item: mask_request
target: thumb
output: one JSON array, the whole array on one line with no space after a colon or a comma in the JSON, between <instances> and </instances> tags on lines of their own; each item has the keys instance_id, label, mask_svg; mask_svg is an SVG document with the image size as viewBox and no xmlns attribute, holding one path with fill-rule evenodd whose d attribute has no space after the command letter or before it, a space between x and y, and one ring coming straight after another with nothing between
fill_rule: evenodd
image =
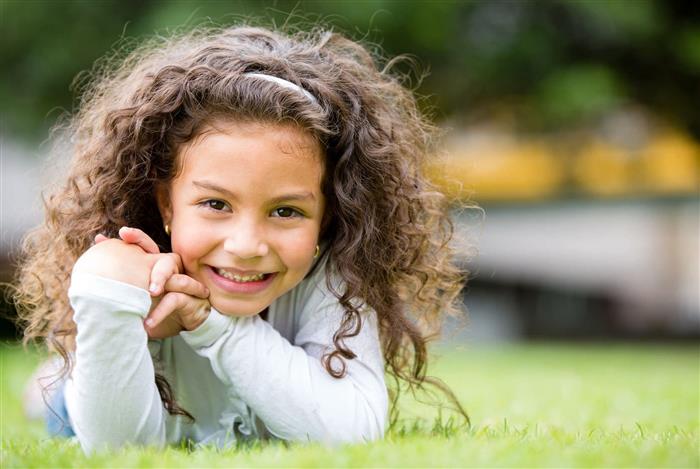
<instances>
[{"instance_id":1,"label":"thumb","mask_svg":"<svg viewBox=\"0 0 700 469\"><path fill-rule=\"evenodd\" d=\"M150 236L140 229L128 227L125 226L120 228L119 233L120 238L125 242L129 244L135 244L139 246L148 253L153 254L158 254L160 251L157 245Z\"/></svg>"}]
</instances>

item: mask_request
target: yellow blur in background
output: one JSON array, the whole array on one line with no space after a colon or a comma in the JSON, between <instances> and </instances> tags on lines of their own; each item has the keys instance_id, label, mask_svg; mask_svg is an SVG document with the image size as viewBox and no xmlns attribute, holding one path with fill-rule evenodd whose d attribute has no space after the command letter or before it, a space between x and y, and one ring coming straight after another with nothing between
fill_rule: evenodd
<instances>
[{"instance_id":1,"label":"yellow blur in background","mask_svg":"<svg viewBox=\"0 0 700 469\"><path fill-rule=\"evenodd\" d=\"M575 141L564 141L560 138L514 138L512 134L492 132L480 138L473 136L453 138L448 142L444 158L428 167L431 178L453 199L474 199L478 202L507 201L534 201L564 196L585 197L599 197L690 196L697 195L700 187L700 145L689 136L677 130L667 129L654 133L642 148L630 149L614 144L594 135L582 138L578 136Z\"/></svg>"}]
</instances>

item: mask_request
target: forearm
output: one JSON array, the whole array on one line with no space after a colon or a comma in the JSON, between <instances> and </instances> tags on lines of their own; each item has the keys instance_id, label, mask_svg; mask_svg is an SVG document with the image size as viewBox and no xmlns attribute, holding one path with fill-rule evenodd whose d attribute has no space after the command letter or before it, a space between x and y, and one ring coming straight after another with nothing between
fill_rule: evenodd
<instances>
[{"instance_id":1,"label":"forearm","mask_svg":"<svg viewBox=\"0 0 700 469\"><path fill-rule=\"evenodd\" d=\"M126 284L79 272L74 272L69 295L77 328L75 365L66 390L66 400L72 424L84 450L90 452L103 446L118 447L129 443L162 445L165 441L165 414L154 380L154 369L147 345L147 336L141 321L150 307L150 298L147 292Z\"/></svg>"},{"instance_id":2,"label":"forearm","mask_svg":"<svg viewBox=\"0 0 700 469\"><path fill-rule=\"evenodd\" d=\"M386 390L381 372L377 372L377 367L367 367L360 359L348 364L348 375L340 379L332 378L320 363L320 352L311 356L304 348L292 345L267 323L258 317L232 319L212 312L218 316L203 327L226 327L225 333L212 342L213 333L207 340L197 340L196 333L183 333L184 338L199 354L209 358L217 376L229 386L234 394L246 402L274 435L286 440L337 442L364 441L382 438L386 419Z\"/></svg>"}]
</instances>

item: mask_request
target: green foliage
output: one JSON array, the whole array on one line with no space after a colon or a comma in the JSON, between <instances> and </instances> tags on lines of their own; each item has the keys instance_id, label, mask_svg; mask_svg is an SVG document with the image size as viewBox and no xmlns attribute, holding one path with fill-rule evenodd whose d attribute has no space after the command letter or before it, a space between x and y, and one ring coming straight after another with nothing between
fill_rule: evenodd
<instances>
[{"instance_id":1,"label":"green foliage","mask_svg":"<svg viewBox=\"0 0 700 469\"><path fill-rule=\"evenodd\" d=\"M596 65L589 65L580 64L567 68L562 68L555 71L540 84L536 97L541 111L541 118L549 123L558 122L570 122L580 119L592 120L603 115L607 111L620 104L623 93L617 78L610 69Z\"/></svg>"},{"instance_id":2,"label":"green foliage","mask_svg":"<svg viewBox=\"0 0 700 469\"><path fill-rule=\"evenodd\" d=\"M318 0L158 1L35 1L3 0L0 4L0 58L4 67L0 82L0 100L3 104L5 130L26 137L44 138L47 129L63 110L70 112L77 97L68 89L73 78L81 71L90 69L94 61L119 44L122 37L137 39L155 32L162 34L209 20L225 26L249 17L260 23L309 28L319 20L360 40L381 45L388 55L409 54L417 58L419 69L431 73L419 84L414 80L420 94L428 96L425 107L438 109L436 117L482 115L507 108L527 130L545 130L586 124L623 102L643 105L700 134L700 117L696 103L700 101L700 88L696 86L700 60L698 41L700 10L697 2L637 0L523 1L398 1L376 0L327 2ZM396 70L404 75L412 70L407 63Z\"/></svg>"},{"instance_id":3,"label":"green foliage","mask_svg":"<svg viewBox=\"0 0 700 469\"><path fill-rule=\"evenodd\" d=\"M230 449L173 447L164 449L132 448L86 456L74 442L45 438L40 426L23 421L18 398L37 356L25 354L17 347L5 347L0 354L2 429L1 467L269 467L697 467L700 463L698 440L700 433L698 418L698 351L696 346L538 345L504 346L496 348L442 349L433 371L450 385L471 413L472 428L456 423L436 408L428 408L411 401L403 402L402 421L379 442L335 448L277 442L242 444Z\"/></svg>"},{"instance_id":4,"label":"green foliage","mask_svg":"<svg viewBox=\"0 0 700 469\"><path fill-rule=\"evenodd\" d=\"M696 26L683 29L676 34L676 45L675 49L678 60L697 76L700 76L700 26Z\"/></svg>"}]
</instances>

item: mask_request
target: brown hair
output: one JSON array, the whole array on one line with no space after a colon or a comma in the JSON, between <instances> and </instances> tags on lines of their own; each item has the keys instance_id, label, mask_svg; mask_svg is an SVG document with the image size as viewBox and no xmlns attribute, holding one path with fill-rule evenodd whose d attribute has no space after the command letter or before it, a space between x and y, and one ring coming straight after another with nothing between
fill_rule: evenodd
<instances>
[{"instance_id":1,"label":"brown hair","mask_svg":"<svg viewBox=\"0 0 700 469\"><path fill-rule=\"evenodd\" d=\"M438 335L444 315L459 313L456 302L464 277L452 261L452 230L445 197L430 184L422 172L428 157L433 154L436 129L419 113L414 96L391 71L397 60L385 61L357 43L329 30L289 33L245 26L222 29L203 28L171 38L155 37L123 58L108 59L97 66L83 92L78 112L60 129L69 137L72 161L66 184L45 199L46 221L25 237L14 297L25 328L25 341L42 338L67 361L63 372L69 372L68 351L73 350L76 331L66 293L73 265L99 232L113 237L124 224L144 230L167 252L170 248L155 198L155 186L174 177L177 148L197 135L206 123L219 118L272 123L293 123L313 135L326 151L324 189L327 205L321 236L325 246L326 268L343 279L343 291L334 291L346 313L333 338L335 349L323 358L326 370L337 379L345 374L345 361L356 357L343 341L360 333L360 311L365 304L376 310L386 369L395 380L394 405L402 384L414 392L428 382L442 390L461 415L467 415L447 387L426 375L427 342ZM294 82L317 98L315 103L300 93L264 80L247 79L245 72L259 72ZM189 414L177 406L167 381L158 375L156 381L166 408L172 413Z\"/></svg>"}]
</instances>

